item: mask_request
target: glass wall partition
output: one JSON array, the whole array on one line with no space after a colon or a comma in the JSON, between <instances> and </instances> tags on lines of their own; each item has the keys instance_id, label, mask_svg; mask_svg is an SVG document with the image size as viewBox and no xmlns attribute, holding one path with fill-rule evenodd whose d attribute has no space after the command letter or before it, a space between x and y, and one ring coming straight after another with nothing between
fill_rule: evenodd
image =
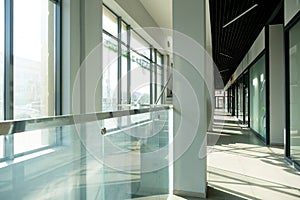
<instances>
[{"instance_id":1,"label":"glass wall partition","mask_svg":"<svg viewBox=\"0 0 300 200\"><path fill-rule=\"evenodd\" d=\"M263 55L250 69L250 77L249 75L250 83L250 87L249 85L250 93L250 126L261 138L265 140L266 138L266 84L265 63L265 55Z\"/></svg>"},{"instance_id":2,"label":"glass wall partition","mask_svg":"<svg viewBox=\"0 0 300 200\"><path fill-rule=\"evenodd\" d=\"M286 144L288 145L286 155L294 161L300 166L300 107L300 67L299 69L300 63L300 40L299 36L300 32L300 20L292 27L288 31L288 44L287 49L289 68L289 79L288 86L287 90L289 91L289 100L287 103L287 112L289 116L287 116L288 122L287 121L288 126L287 130L289 130L287 134L287 140Z\"/></svg>"}]
</instances>

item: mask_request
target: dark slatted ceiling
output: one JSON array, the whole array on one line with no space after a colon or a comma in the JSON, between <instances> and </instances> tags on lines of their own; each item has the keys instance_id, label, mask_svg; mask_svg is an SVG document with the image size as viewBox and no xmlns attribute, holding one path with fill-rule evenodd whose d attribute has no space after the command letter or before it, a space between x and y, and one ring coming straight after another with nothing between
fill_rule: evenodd
<instances>
[{"instance_id":1,"label":"dark slatted ceiling","mask_svg":"<svg viewBox=\"0 0 300 200\"><path fill-rule=\"evenodd\" d=\"M224 84L226 84L246 54L261 31L273 14L278 6L283 1L279 0L210 0L210 6L211 28L212 34L213 56L214 61L221 74ZM256 4L258 4L258 6L254 8L246 14L223 29L223 26L250 8Z\"/></svg>"}]
</instances>

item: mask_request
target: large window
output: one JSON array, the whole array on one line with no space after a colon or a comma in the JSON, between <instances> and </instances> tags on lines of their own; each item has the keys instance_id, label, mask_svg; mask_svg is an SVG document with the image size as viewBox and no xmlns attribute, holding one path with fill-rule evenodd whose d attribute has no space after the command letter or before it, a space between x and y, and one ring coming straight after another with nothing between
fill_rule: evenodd
<instances>
[{"instance_id":1,"label":"large window","mask_svg":"<svg viewBox=\"0 0 300 200\"><path fill-rule=\"evenodd\" d=\"M104 70L102 79L103 95L102 106L103 110L112 109L119 104L153 104L161 92L163 84L165 80L163 66L163 55L153 48L151 46L137 31L129 28L130 26L106 6L103 6L103 66Z\"/></svg>"},{"instance_id":2,"label":"large window","mask_svg":"<svg viewBox=\"0 0 300 200\"><path fill-rule=\"evenodd\" d=\"M290 108L289 112L290 118L290 131L289 135L290 143L290 157L296 162L300 163L300 122L299 124L300 118L300 75L300 41L299 37L300 31L300 21L295 26L290 29L289 34L289 54L290 74L289 72L290 80L289 84L290 98Z\"/></svg>"},{"instance_id":3,"label":"large window","mask_svg":"<svg viewBox=\"0 0 300 200\"><path fill-rule=\"evenodd\" d=\"M265 56L262 56L250 69L250 123L250 127L259 134L262 138L266 139L266 84L265 63Z\"/></svg>"},{"instance_id":4,"label":"large window","mask_svg":"<svg viewBox=\"0 0 300 200\"><path fill-rule=\"evenodd\" d=\"M58 62L60 57L58 49L60 48L60 34L59 36L60 21L59 17L60 11L60 1L40 0L14 0L12 1L7 1L6 7L3 0L0 4L0 120L11 119L38 118L36 117L52 116L61 111L54 105L59 104L59 93L54 89L59 87L60 62ZM43 129L38 131L33 131L27 134L15 134L0 137L0 159L7 159L37 151L59 143L60 141L56 138L56 134L51 134ZM4 64L4 52L7 59ZM7 79L4 85L4 76ZM5 20L3 13L7 14ZM4 32L9 33L5 37ZM4 94L8 95L4 98ZM4 108L7 112L4 113ZM12 77L10 73L13 72Z\"/></svg>"},{"instance_id":5,"label":"large window","mask_svg":"<svg viewBox=\"0 0 300 200\"><path fill-rule=\"evenodd\" d=\"M54 22L54 5L52 2L45 0L14 0L14 119L27 118L32 118L44 116L50 116L54 115L54 48L55 44L54 37L55 33Z\"/></svg>"}]
</instances>

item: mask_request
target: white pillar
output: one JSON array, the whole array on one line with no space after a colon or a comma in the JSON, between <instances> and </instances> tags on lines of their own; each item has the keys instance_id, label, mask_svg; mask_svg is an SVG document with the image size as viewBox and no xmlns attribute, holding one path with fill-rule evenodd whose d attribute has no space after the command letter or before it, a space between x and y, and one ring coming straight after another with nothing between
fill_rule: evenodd
<instances>
[{"instance_id":1,"label":"white pillar","mask_svg":"<svg viewBox=\"0 0 300 200\"><path fill-rule=\"evenodd\" d=\"M173 28L175 32L177 31L185 35L173 33L173 40L174 63L173 84L174 120L174 183L174 194L201 197L205 197L207 184L206 169L206 134L207 126L206 87L204 79L205 69L205 52L199 46L205 47L205 43L206 37L205 32L205 0L173 0Z\"/></svg>"},{"instance_id":2,"label":"white pillar","mask_svg":"<svg viewBox=\"0 0 300 200\"><path fill-rule=\"evenodd\" d=\"M269 25L269 58L270 62L269 69L270 91L270 108L269 106L270 112L270 144L284 144L284 128L285 124L284 111L284 101L285 91L284 87L285 83L284 60L284 35L283 24L277 25Z\"/></svg>"}]
</instances>

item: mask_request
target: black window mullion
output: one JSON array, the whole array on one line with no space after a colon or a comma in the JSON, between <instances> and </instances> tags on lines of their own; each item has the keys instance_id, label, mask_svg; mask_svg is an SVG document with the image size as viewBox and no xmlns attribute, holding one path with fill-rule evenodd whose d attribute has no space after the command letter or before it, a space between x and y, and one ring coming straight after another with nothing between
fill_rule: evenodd
<instances>
[{"instance_id":1,"label":"black window mullion","mask_svg":"<svg viewBox=\"0 0 300 200\"><path fill-rule=\"evenodd\" d=\"M162 63L161 62L162 67L161 72L162 72L161 77L161 81L160 85L162 94L163 92L161 99L161 104L165 103L164 102L164 94L163 96L164 92L165 91L163 91L165 87L164 82L165 81L164 78L165 74L164 71L165 73L164 66L165 66L164 63L164 57L165 56L161 55Z\"/></svg>"},{"instance_id":2,"label":"black window mullion","mask_svg":"<svg viewBox=\"0 0 300 200\"><path fill-rule=\"evenodd\" d=\"M4 2L5 16L4 27L5 31L4 56L4 110L4 120L11 120L14 118L13 113L13 77L13 1L11 0L6 0ZM13 146L14 142L14 138L13 135L7 135L5 136L4 145L4 158L9 159L13 159L14 157L14 150Z\"/></svg>"},{"instance_id":3,"label":"black window mullion","mask_svg":"<svg viewBox=\"0 0 300 200\"><path fill-rule=\"evenodd\" d=\"M4 120L11 120L14 118L13 113L13 60L13 1L11 0L5 0L5 33L4 62Z\"/></svg>"},{"instance_id":4,"label":"black window mullion","mask_svg":"<svg viewBox=\"0 0 300 200\"><path fill-rule=\"evenodd\" d=\"M154 67L154 97L155 101L154 102L158 101L157 100L158 95L157 94L158 90L157 89L157 70L158 72L157 67L158 63L157 62L157 51L158 50L154 49L154 64L155 62Z\"/></svg>"},{"instance_id":5,"label":"black window mullion","mask_svg":"<svg viewBox=\"0 0 300 200\"><path fill-rule=\"evenodd\" d=\"M152 74L153 66L153 62L152 58L153 60L152 56L153 58L152 53L152 47L150 47L150 71L149 69L150 73L150 104L153 104L153 72Z\"/></svg>"},{"instance_id":6,"label":"black window mullion","mask_svg":"<svg viewBox=\"0 0 300 200\"><path fill-rule=\"evenodd\" d=\"M61 42L62 28L62 8L61 1L53 1L57 3L55 3L55 71L55 102L55 115L62 115L62 83L61 85L62 79L61 54L61 50L62 44L61 46L62 40Z\"/></svg>"},{"instance_id":7,"label":"black window mullion","mask_svg":"<svg viewBox=\"0 0 300 200\"><path fill-rule=\"evenodd\" d=\"M131 104L131 61L130 44L130 32L131 28L130 25L127 25L127 103L130 104Z\"/></svg>"},{"instance_id":8,"label":"black window mullion","mask_svg":"<svg viewBox=\"0 0 300 200\"><path fill-rule=\"evenodd\" d=\"M122 74L122 57L121 40L121 34L122 22L121 17L118 17L117 26L118 24L118 38L117 42L118 46L118 74L117 72L118 79L117 77L118 83L118 93L117 100L118 104L121 104L122 94L122 85L121 80L122 76L121 72Z\"/></svg>"}]
</instances>

